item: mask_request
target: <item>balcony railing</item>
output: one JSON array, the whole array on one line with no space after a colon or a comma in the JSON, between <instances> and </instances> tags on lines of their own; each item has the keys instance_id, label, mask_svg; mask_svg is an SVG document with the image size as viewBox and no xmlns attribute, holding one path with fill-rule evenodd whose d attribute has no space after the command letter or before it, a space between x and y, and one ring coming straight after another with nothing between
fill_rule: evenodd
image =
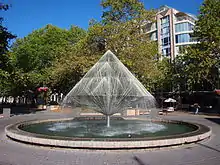
<instances>
[{"instance_id":1,"label":"balcony railing","mask_svg":"<svg viewBox=\"0 0 220 165\"><path fill-rule=\"evenodd\" d=\"M180 17L176 17L176 20L177 22L180 21L188 20L194 23L195 23L195 20L193 18L186 16L182 16Z\"/></svg>"}]
</instances>

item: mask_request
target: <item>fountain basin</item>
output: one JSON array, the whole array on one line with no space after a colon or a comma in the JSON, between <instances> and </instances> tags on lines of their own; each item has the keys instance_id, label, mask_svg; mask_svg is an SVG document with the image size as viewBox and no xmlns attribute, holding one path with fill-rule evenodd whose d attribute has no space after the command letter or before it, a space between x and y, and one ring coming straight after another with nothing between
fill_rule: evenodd
<instances>
[{"instance_id":1,"label":"fountain basin","mask_svg":"<svg viewBox=\"0 0 220 165\"><path fill-rule=\"evenodd\" d=\"M123 128L118 132L125 131L118 135L117 136L117 129L115 132L114 124L112 125L113 129L111 131L111 128L106 128L107 132L97 131L96 130L96 134L86 134L82 135L83 129L81 128L85 125L92 127L92 124L95 124L95 129L100 130L99 125L106 127L101 124L106 122L105 120L99 119L93 117L92 120L84 119L77 119L73 120L73 118L64 119L48 120L28 121L7 126L5 129L6 135L12 139L22 142L40 145L53 146L57 147L78 148L108 149L121 149L144 148L163 147L183 144L196 142L208 138L211 134L211 130L210 128L200 124L189 123L180 121L156 120L151 121L144 119L126 119L122 122L120 118L112 122L118 124ZM169 132L162 126L166 126L171 124L173 130L175 124L176 125L183 126L185 131L179 131L179 129L175 132L176 131L167 134L163 132ZM62 129L64 125L68 129L73 129L71 135L66 135ZM38 126L42 127L43 124L49 130L47 134L41 129L37 129L37 125ZM80 124L80 129L74 131L75 125ZM139 127L141 128L141 134L134 129ZM55 133L53 132L57 130L62 134ZM145 123L148 130L142 128L146 126L144 125ZM114 134L109 136L109 129L111 134ZM73 123L72 125L68 125L68 123ZM120 125L124 122L124 126ZM89 131L94 132L94 129ZM152 129L148 129L152 126Z\"/></svg>"}]
</instances>

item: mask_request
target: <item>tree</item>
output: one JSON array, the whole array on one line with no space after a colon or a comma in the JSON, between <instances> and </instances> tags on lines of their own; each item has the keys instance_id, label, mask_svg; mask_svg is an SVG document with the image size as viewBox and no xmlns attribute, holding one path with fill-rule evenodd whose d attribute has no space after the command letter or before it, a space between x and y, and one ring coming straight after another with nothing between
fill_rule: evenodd
<instances>
[{"instance_id":1,"label":"tree","mask_svg":"<svg viewBox=\"0 0 220 165\"><path fill-rule=\"evenodd\" d=\"M102 0L101 6L103 7L104 11L102 17L103 18L102 22L105 24L109 24L110 22L115 23L115 22L120 23L124 23L129 21L133 19L138 19L145 9L144 10L144 5L138 0L126 0L122 1L118 0Z\"/></svg>"},{"instance_id":2,"label":"tree","mask_svg":"<svg viewBox=\"0 0 220 165\"><path fill-rule=\"evenodd\" d=\"M5 4L1 2L0 3L0 10L5 10L5 11L9 9L9 4Z\"/></svg>"},{"instance_id":3,"label":"tree","mask_svg":"<svg viewBox=\"0 0 220 165\"><path fill-rule=\"evenodd\" d=\"M196 25L194 31L194 35L200 43L202 47L200 49L203 47L204 48L200 51L207 50L209 51L209 54L206 54L212 58L220 60L220 1L218 0L204 0L204 2L200 8L200 13L198 17L198 22L197 20Z\"/></svg>"},{"instance_id":4,"label":"tree","mask_svg":"<svg viewBox=\"0 0 220 165\"><path fill-rule=\"evenodd\" d=\"M0 95L4 95L8 94L9 89L10 85L9 80L10 76L9 75L12 68L11 69L9 54L8 55L9 42L10 40L15 38L15 35L11 34L6 27L3 26L3 19L4 18L0 17ZM6 4L0 3L0 11L3 10L5 11L8 10L9 6L10 5Z\"/></svg>"},{"instance_id":5,"label":"tree","mask_svg":"<svg viewBox=\"0 0 220 165\"><path fill-rule=\"evenodd\" d=\"M85 36L83 37L76 43L71 52L67 52L60 60L54 63L53 67L50 68L51 70L50 78L49 79L48 84L51 88L56 89L57 92L61 92L65 94L67 94L72 88L84 75L98 60L103 53L104 53L100 47L99 42L95 39L98 39L99 36L97 34L96 28L92 26L88 30Z\"/></svg>"},{"instance_id":6,"label":"tree","mask_svg":"<svg viewBox=\"0 0 220 165\"><path fill-rule=\"evenodd\" d=\"M9 94L10 88L10 84L9 82L10 76L8 72L1 69L0 70L0 96L4 96Z\"/></svg>"},{"instance_id":7,"label":"tree","mask_svg":"<svg viewBox=\"0 0 220 165\"><path fill-rule=\"evenodd\" d=\"M101 22L94 22L90 28L90 30L92 29L94 35L92 35L90 40L98 46L99 50L104 52L109 49L116 54L119 58L132 72L137 77L142 81L148 89L152 89L156 81L160 74L160 72L157 66L157 62L156 58L157 52L157 44L149 39L148 35L141 32L143 27L144 23L148 22L153 22L155 17L155 11L148 11L144 9L144 5L138 0L126 0L122 1L118 0L115 1L111 0L104 0L101 5L104 9Z\"/></svg>"},{"instance_id":8,"label":"tree","mask_svg":"<svg viewBox=\"0 0 220 165\"><path fill-rule=\"evenodd\" d=\"M13 61L17 68L21 69L25 72L34 71L32 70L39 71L46 69L44 68L50 67L53 63L53 61L57 60L71 50L75 43L79 40L79 38L80 34L82 38L82 36L85 32L81 29L77 27L71 27L69 31L67 30L61 29L57 27L51 25L47 25L46 27L34 31L26 37L16 40L12 47L13 57Z\"/></svg>"},{"instance_id":9,"label":"tree","mask_svg":"<svg viewBox=\"0 0 220 165\"><path fill-rule=\"evenodd\" d=\"M53 69L53 73L51 75L51 83L50 85L65 92L69 91L82 77L98 60L108 49L114 52L128 68L132 70L133 74L137 77L150 89L152 89L161 73L157 67L157 60L155 60L155 56L157 53L157 45L149 40L147 35L141 33L141 27L143 23L143 18L154 21L154 12L145 10L143 4L138 1L108 1L102 1L102 5L104 9L102 20L100 22L93 20L90 21L90 26L85 37L80 40L75 46L73 51L56 64L57 67Z\"/></svg>"},{"instance_id":10,"label":"tree","mask_svg":"<svg viewBox=\"0 0 220 165\"><path fill-rule=\"evenodd\" d=\"M46 85L57 91L65 93L70 90L100 57L103 53L109 49L114 52L129 69L145 84L148 89L153 89L162 73L157 66L158 61L156 56L157 52L157 44L154 42L149 40L149 36L141 32L144 23L154 20L154 11L145 11L143 4L138 1L124 0L126 1L116 1L106 0L108 1L101 1L104 9L103 16L103 20L99 22L92 20L87 32L79 28L73 26L70 30L64 30L54 26L48 25L45 27L37 30L25 37L16 41L11 50L12 61L16 69L13 74L14 78L14 89L21 89L23 90L34 89L40 85ZM20 91L13 90L17 93Z\"/></svg>"},{"instance_id":11,"label":"tree","mask_svg":"<svg viewBox=\"0 0 220 165\"><path fill-rule=\"evenodd\" d=\"M67 56L54 65L54 67L50 68L52 70L50 76L49 74L50 78L48 82L48 86L52 88L52 89L56 89L56 92L61 92L65 94L67 94L73 87L84 75L97 61L99 56L94 55L90 56L83 54L85 55L80 55L78 51L76 55L76 52L71 52L73 53L69 54L69 58L67 58Z\"/></svg>"},{"instance_id":12,"label":"tree","mask_svg":"<svg viewBox=\"0 0 220 165\"><path fill-rule=\"evenodd\" d=\"M9 60L8 54L7 54L9 46L9 42L10 40L15 38L17 36L15 36L9 32L7 28L3 26L3 17L0 17L0 42L1 40L0 45L0 69L5 70L9 69L8 68L8 64ZM0 3L0 10L4 10L4 11L8 10L9 6L10 5L6 4Z\"/></svg>"},{"instance_id":13,"label":"tree","mask_svg":"<svg viewBox=\"0 0 220 165\"><path fill-rule=\"evenodd\" d=\"M68 54L73 51L75 44L87 33L83 29L73 26L68 30L62 29L51 25L47 25L46 27L33 31L32 33L25 37L17 40L12 46L11 52L12 62L15 68L15 69L12 75L14 76L12 90L15 95L18 95L25 91L30 89L35 90L37 87L46 85L49 83L52 71L51 68L55 68L57 63Z\"/></svg>"},{"instance_id":14,"label":"tree","mask_svg":"<svg viewBox=\"0 0 220 165\"><path fill-rule=\"evenodd\" d=\"M1 39L0 46L0 69L7 70L8 70L9 61L9 57L7 53L8 52L9 44L9 40L13 39L14 38L16 37L13 35L9 32L8 32L7 28L2 25L2 21L0 19L0 41Z\"/></svg>"},{"instance_id":15,"label":"tree","mask_svg":"<svg viewBox=\"0 0 220 165\"><path fill-rule=\"evenodd\" d=\"M220 88L220 75L220 43L220 0L205 0L200 9L200 13L194 29L194 36L197 39L198 43L187 48L185 54L178 59L177 58L178 63L184 64L182 70L179 74L185 72L187 76L187 85L189 90L212 90L216 88Z\"/></svg>"}]
</instances>

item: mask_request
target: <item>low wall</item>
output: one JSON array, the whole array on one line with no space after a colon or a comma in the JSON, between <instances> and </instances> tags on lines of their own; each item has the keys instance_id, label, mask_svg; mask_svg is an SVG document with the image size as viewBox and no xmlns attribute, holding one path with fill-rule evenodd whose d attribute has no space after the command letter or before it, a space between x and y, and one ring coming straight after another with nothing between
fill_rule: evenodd
<instances>
[{"instance_id":1,"label":"low wall","mask_svg":"<svg viewBox=\"0 0 220 165\"><path fill-rule=\"evenodd\" d=\"M122 149L145 148L150 148L171 146L197 142L207 138L211 136L211 129L207 127L200 124L194 124L182 122L178 122L181 124L188 124L199 128L195 131L191 132L177 135L173 135L157 138L151 139L153 138L130 138L120 139L98 138L99 139L93 138L77 138L67 137L51 136L27 132L19 129L20 126L24 125L37 123L44 122L55 121L53 120L45 120L39 121L25 122L18 124L6 126L5 131L6 135L12 139L22 142L39 145L52 146L58 147L77 148L101 149ZM161 121L164 122L172 122L176 123L179 121ZM73 120L71 119L64 119L67 120Z\"/></svg>"}]
</instances>

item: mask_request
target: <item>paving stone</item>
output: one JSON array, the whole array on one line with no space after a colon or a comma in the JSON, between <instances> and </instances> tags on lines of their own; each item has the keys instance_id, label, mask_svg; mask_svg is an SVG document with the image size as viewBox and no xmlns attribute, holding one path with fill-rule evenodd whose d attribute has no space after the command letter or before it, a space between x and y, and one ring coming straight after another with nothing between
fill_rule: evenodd
<instances>
[{"instance_id":1,"label":"paving stone","mask_svg":"<svg viewBox=\"0 0 220 165\"><path fill-rule=\"evenodd\" d=\"M30 145L25 144L16 142L11 140L5 136L4 130L5 126L26 120L40 119L57 118L57 115L52 115L45 113L40 113L33 115L28 115L14 116L10 118L0 118L0 164L7 165L37 165L41 164L48 165L52 165L56 164L63 165L67 164L94 165L112 164L129 165L142 165L140 164L149 165L215 165L219 165L220 159L220 125L210 120L205 119L210 117L205 116L182 114L184 115L179 115L174 114L166 116L163 118L174 120L181 120L191 122L199 123L203 124L212 128L213 134L211 138L207 140L194 144L184 145L176 147L172 147L156 149L127 150L104 150L66 149L62 148L46 147ZM216 116L212 118L218 118L220 121L219 117ZM62 115L62 118L67 116Z\"/></svg>"}]
</instances>

